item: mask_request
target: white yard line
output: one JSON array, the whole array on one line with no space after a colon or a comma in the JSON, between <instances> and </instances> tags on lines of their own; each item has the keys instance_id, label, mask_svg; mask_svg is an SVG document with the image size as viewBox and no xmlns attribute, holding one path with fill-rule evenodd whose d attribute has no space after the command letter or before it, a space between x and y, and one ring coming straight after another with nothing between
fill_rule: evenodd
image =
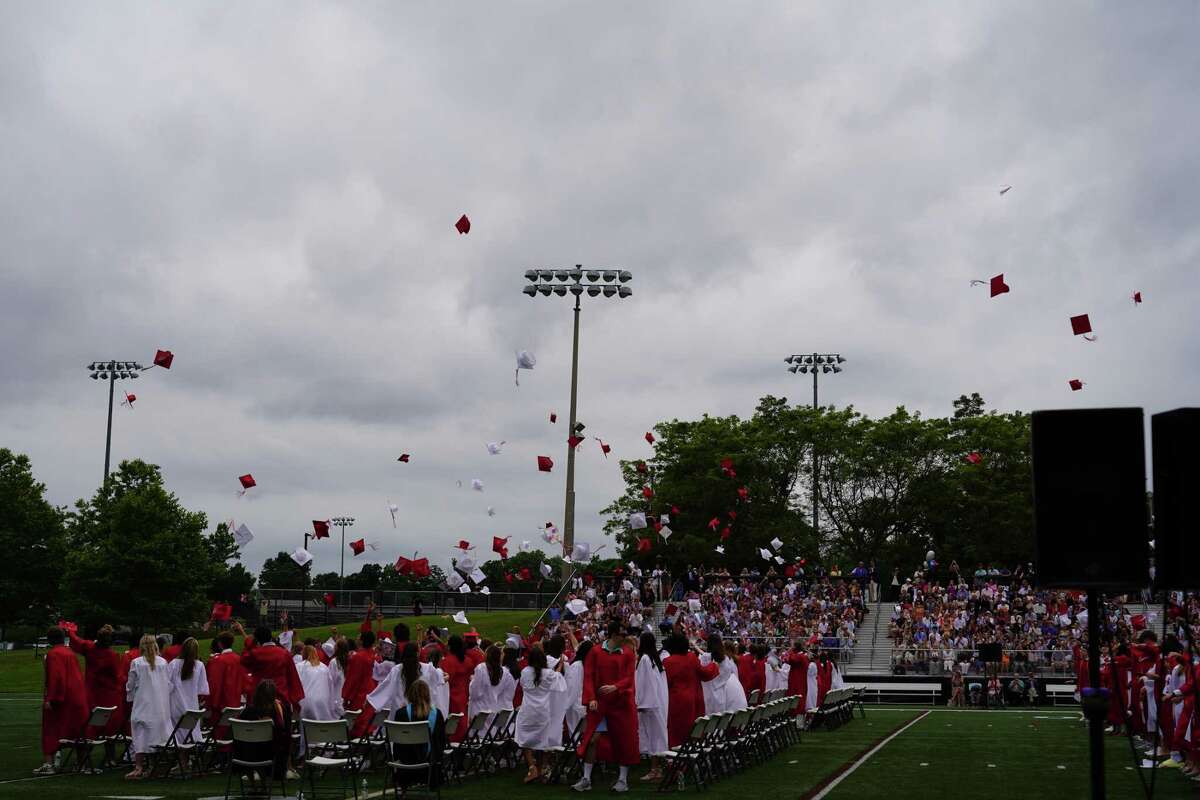
<instances>
[{"instance_id":1,"label":"white yard line","mask_svg":"<svg viewBox=\"0 0 1200 800\"><path fill-rule=\"evenodd\" d=\"M811 800L822 800L844 780L890 742L929 715L932 710L926 710L925 712L889 736L861 757L817 794Z\"/></svg>"}]
</instances>

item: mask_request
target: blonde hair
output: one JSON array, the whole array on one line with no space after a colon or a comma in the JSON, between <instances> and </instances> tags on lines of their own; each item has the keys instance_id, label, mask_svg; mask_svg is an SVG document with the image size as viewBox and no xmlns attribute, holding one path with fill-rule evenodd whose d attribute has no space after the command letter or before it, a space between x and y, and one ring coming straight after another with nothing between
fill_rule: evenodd
<instances>
[{"instance_id":1,"label":"blonde hair","mask_svg":"<svg viewBox=\"0 0 1200 800\"><path fill-rule=\"evenodd\" d=\"M412 707L412 713L409 721L414 721L420 718L428 718L432 712L430 688L425 681L418 679L408 686L406 693L406 698Z\"/></svg>"},{"instance_id":2,"label":"blonde hair","mask_svg":"<svg viewBox=\"0 0 1200 800\"><path fill-rule=\"evenodd\" d=\"M156 639L152 634L144 634L141 638L139 644L139 648L141 655L146 661L151 670L156 669L156 663L159 652Z\"/></svg>"},{"instance_id":3,"label":"blonde hair","mask_svg":"<svg viewBox=\"0 0 1200 800\"><path fill-rule=\"evenodd\" d=\"M321 663L316 647L309 645L305 645L303 650L302 659L307 662L315 666Z\"/></svg>"}]
</instances>

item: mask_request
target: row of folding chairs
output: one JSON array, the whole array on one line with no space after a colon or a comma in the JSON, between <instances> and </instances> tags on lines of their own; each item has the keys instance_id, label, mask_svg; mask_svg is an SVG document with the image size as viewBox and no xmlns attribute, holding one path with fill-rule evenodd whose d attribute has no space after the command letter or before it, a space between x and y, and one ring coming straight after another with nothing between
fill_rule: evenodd
<instances>
[{"instance_id":1,"label":"row of folding chairs","mask_svg":"<svg viewBox=\"0 0 1200 800\"><path fill-rule=\"evenodd\" d=\"M864 688L848 686L828 691L821 705L813 711L809 723L809 728L814 729L821 726L832 728L837 727L853 718L854 708L858 709L862 717L865 718L865 709L863 705Z\"/></svg>"},{"instance_id":2,"label":"row of folding chairs","mask_svg":"<svg viewBox=\"0 0 1200 800\"><path fill-rule=\"evenodd\" d=\"M697 789L706 789L718 780L741 771L749 766L763 763L783 749L800 741L802 716L792 716L802 700L799 696L783 696L738 711L702 716L695 721L687 738L680 746L661 755L665 758L664 776L657 790L666 791L685 787L689 779Z\"/></svg>"}]
</instances>

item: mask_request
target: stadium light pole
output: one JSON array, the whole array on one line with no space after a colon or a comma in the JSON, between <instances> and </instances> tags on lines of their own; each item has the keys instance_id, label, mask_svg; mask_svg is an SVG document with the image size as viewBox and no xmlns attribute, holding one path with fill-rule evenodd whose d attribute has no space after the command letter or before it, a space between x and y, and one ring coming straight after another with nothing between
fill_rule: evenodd
<instances>
[{"instance_id":1,"label":"stadium light pole","mask_svg":"<svg viewBox=\"0 0 1200 800\"><path fill-rule=\"evenodd\" d=\"M587 296L623 299L632 296L632 289L626 285L633 278L630 272L622 270L584 268L577 264L573 269L532 269L525 271L524 276L529 283L521 290L529 297L557 295L563 297L570 293L575 298L572 356L569 427L569 436L576 436L577 416L577 388L579 353L579 327L582 295L586 292ZM564 517L564 551L569 554L574 544L574 519L575 499L574 480L575 448L568 443ZM570 566L564 565L564 581L569 575Z\"/></svg>"},{"instance_id":2,"label":"stadium light pole","mask_svg":"<svg viewBox=\"0 0 1200 800\"><path fill-rule=\"evenodd\" d=\"M803 374L811 372L813 384L813 410L819 409L818 394L818 374L836 374L842 371L841 365L847 360L838 353L812 353L803 355L789 355L784 361L789 364L788 371L794 374ZM814 442L812 473L812 527L819 540L818 513L819 487L818 489L819 467Z\"/></svg>"},{"instance_id":3,"label":"stadium light pole","mask_svg":"<svg viewBox=\"0 0 1200 800\"><path fill-rule=\"evenodd\" d=\"M341 549L340 570L339 603L344 604L344 562L345 540L345 531L347 527L352 527L355 521L353 517L335 517L330 520L332 524L341 528Z\"/></svg>"},{"instance_id":4,"label":"stadium light pole","mask_svg":"<svg viewBox=\"0 0 1200 800\"><path fill-rule=\"evenodd\" d=\"M110 361L93 362L87 366L92 380L106 380L109 384L109 393L104 472L104 481L106 483L110 468L111 440L114 398L116 381L120 379L137 379L146 368L140 362L108 360Z\"/></svg>"}]
</instances>

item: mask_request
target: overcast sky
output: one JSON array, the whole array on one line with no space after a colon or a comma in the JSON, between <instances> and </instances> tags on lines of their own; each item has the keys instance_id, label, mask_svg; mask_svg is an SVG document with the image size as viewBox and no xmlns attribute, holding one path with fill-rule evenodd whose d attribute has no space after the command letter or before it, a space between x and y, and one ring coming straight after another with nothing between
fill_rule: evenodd
<instances>
[{"instance_id":1,"label":"overcast sky","mask_svg":"<svg viewBox=\"0 0 1200 800\"><path fill-rule=\"evenodd\" d=\"M297 547L311 519L353 514L380 562L417 551L447 565L454 540L536 539L536 525L562 521L571 338L570 299L523 297L525 268L582 264L630 269L634 297L583 303L579 418L614 448L607 462L590 437L578 454L577 538L601 544L599 510L622 490L617 459L652 455L642 436L657 420L749 413L767 392L808 403L812 387L782 363L790 351L839 350L846 371L822 382L822 400L880 415L898 406L945 416L958 394L975 391L1000 410L1125 405L1156 411L1199 402L1200 14L1195 3L787 3L5 3L0 14L0 332L5 343L0 444L27 454L56 505L93 493L102 474L107 393L85 367L101 357L149 361L158 347L174 350L175 365L118 385L137 394L135 409L114 409L113 463L136 456L158 464L186 507L247 523L257 537L242 555L254 572L275 551ZM1003 272L1012 292L994 299L968 282ZM316 571L337 570L339 543L313 544ZM1069 316L1090 313L1097 342L1071 336ZM513 386L516 349L533 350L538 365ZM249 471L260 485L239 500L236 476ZM541 453L556 459L552 475L535 470ZM473 221L469 236L452 227L463 212ZM507 440L502 455L488 456L486 442ZM386 503L402 508L395 530Z\"/></svg>"}]
</instances>

